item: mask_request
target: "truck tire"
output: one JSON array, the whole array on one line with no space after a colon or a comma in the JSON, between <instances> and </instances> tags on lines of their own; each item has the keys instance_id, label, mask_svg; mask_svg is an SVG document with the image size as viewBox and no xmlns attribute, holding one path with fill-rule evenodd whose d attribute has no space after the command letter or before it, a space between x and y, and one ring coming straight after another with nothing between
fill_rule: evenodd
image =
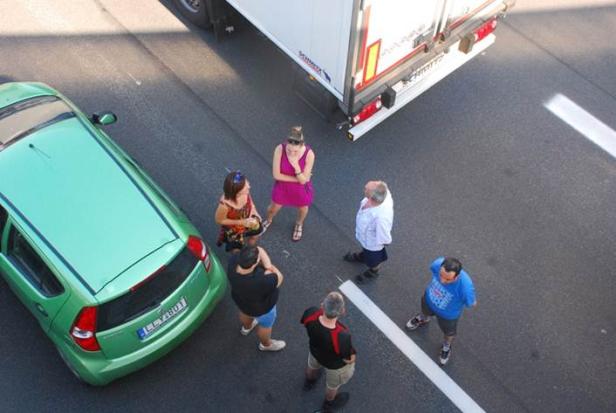
<instances>
[{"instance_id":1,"label":"truck tire","mask_svg":"<svg viewBox=\"0 0 616 413\"><path fill-rule=\"evenodd\" d=\"M188 20L195 25L205 29L210 29L212 26L208 12L207 3L206 5L207 0L173 0L176 7L181 14Z\"/></svg>"}]
</instances>

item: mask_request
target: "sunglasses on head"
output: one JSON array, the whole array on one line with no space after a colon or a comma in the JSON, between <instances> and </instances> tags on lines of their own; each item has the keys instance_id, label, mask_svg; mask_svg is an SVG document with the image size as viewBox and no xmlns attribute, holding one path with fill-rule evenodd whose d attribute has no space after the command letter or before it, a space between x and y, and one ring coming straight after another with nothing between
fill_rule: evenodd
<instances>
[{"instance_id":1,"label":"sunglasses on head","mask_svg":"<svg viewBox=\"0 0 616 413\"><path fill-rule=\"evenodd\" d=\"M235 184L239 184L244 179L244 175L240 172L242 171L237 170L234 175L233 178L233 183Z\"/></svg>"},{"instance_id":2,"label":"sunglasses on head","mask_svg":"<svg viewBox=\"0 0 616 413\"><path fill-rule=\"evenodd\" d=\"M289 138L288 140L287 138L287 142L292 145L301 145L302 143L303 142L293 139Z\"/></svg>"}]
</instances>

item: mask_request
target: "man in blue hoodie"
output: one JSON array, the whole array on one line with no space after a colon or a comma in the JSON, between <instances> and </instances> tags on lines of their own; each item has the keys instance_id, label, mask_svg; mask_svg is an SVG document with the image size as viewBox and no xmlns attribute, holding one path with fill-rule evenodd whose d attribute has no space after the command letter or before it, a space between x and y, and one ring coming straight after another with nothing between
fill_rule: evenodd
<instances>
[{"instance_id":1,"label":"man in blue hoodie","mask_svg":"<svg viewBox=\"0 0 616 413\"><path fill-rule=\"evenodd\" d=\"M421 312L409 320L406 324L406 329L412 331L429 323L431 316L436 316L439 326L444 334L444 340L439 359L441 365L445 365L450 359L452 342L457 333L457 323L465 307L472 307L476 305L475 291L471 278L462 268L462 264L458 259L450 257L439 257L431 264L432 278L431 282L426 289L421 301Z\"/></svg>"}]
</instances>

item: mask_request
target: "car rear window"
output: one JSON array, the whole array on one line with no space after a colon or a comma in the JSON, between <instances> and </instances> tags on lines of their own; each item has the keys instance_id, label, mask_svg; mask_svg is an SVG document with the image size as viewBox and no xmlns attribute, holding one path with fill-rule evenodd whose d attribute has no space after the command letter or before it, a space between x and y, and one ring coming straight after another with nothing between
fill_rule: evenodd
<instances>
[{"instance_id":1,"label":"car rear window","mask_svg":"<svg viewBox=\"0 0 616 413\"><path fill-rule=\"evenodd\" d=\"M42 96L21 101L9 106L0 109L0 151L11 144L33 132L61 120L76 116L71 108L63 101L55 96Z\"/></svg>"},{"instance_id":2,"label":"car rear window","mask_svg":"<svg viewBox=\"0 0 616 413\"><path fill-rule=\"evenodd\" d=\"M156 307L182 284L198 263L198 259L185 248L168 264L144 282L134 287L127 293L111 301L104 303L99 307L97 325L100 332L125 323Z\"/></svg>"}]
</instances>

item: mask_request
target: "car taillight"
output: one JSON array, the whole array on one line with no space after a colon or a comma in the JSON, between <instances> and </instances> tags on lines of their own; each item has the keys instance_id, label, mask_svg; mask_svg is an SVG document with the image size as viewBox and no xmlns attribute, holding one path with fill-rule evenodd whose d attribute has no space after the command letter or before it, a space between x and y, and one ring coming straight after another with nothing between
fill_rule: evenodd
<instances>
[{"instance_id":1,"label":"car taillight","mask_svg":"<svg viewBox=\"0 0 616 413\"><path fill-rule=\"evenodd\" d=\"M203 262L204 265L207 272L209 272L211 267L211 261L208 248L205 244L200 238L193 236L189 236L187 244L187 247L196 258Z\"/></svg>"},{"instance_id":2,"label":"car taillight","mask_svg":"<svg viewBox=\"0 0 616 413\"><path fill-rule=\"evenodd\" d=\"M97 307L84 307L80 312L74 322L70 332L72 339L83 349L87 351L100 351L100 346L96 338L97 311Z\"/></svg>"},{"instance_id":3,"label":"car taillight","mask_svg":"<svg viewBox=\"0 0 616 413\"><path fill-rule=\"evenodd\" d=\"M363 107L359 113L353 117L353 124L355 125L367 119L372 116L382 108L381 96L379 96L367 105Z\"/></svg>"},{"instance_id":4,"label":"car taillight","mask_svg":"<svg viewBox=\"0 0 616 413\"><path fill-rule=\"evenodd\" d=\"M497 18L492 18L483 24L477 29L471 33L467 35L460 41L459 50L465 53L469 53L472 49L475 43L479 42L490 34L494 31L497 25Z\"/></svg>"}]
</instances>

